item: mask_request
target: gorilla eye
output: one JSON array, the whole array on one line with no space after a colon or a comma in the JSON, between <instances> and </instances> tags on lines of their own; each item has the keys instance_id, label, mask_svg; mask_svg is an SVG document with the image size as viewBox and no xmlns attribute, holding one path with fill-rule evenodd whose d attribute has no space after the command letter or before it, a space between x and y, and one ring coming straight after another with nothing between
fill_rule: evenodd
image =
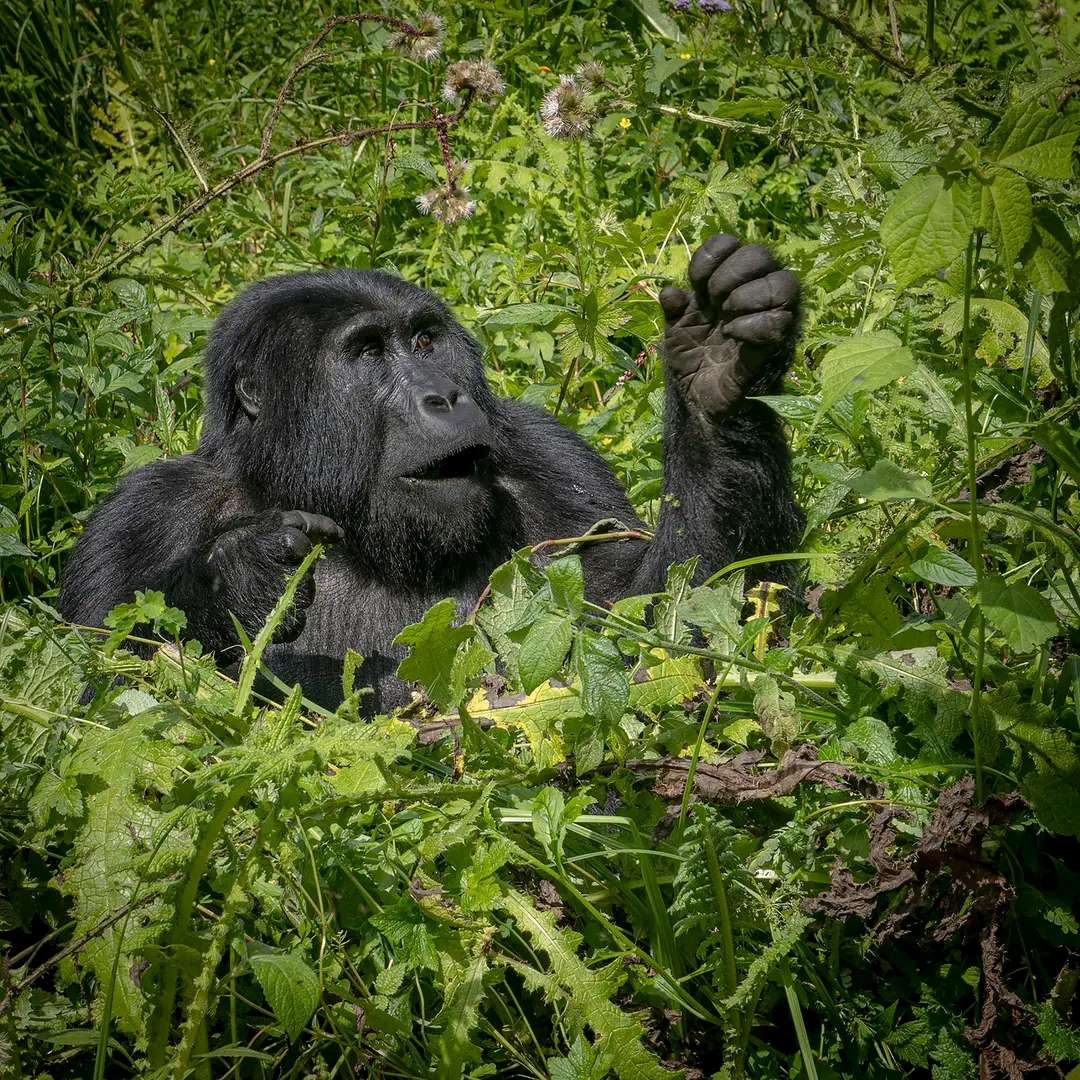
<instances>
[{"instance_id":1,"label":"gorilla eye","mask_svg":"<svg viewBox=\"0 0 1080 1080\"><path fill-rule=\"evenodd\" d=\"M423 330L415 336L414 343L414 351L422 351L430 347L434 340L432 334Z\"/></svg>"}]
</instances>

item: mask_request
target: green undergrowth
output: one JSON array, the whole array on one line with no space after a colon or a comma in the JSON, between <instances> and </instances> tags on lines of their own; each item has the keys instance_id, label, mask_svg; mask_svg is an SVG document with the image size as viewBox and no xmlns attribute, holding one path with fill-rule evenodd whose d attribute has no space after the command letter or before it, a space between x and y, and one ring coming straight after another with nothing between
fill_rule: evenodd
<instances>
[{"instance_id":1,"label":"green undergrowth","mask_svg":"<svg viewBox=\"0 0 1080 1080\"><path fill-rule=\"evenodd\" d=\"M308 48L335 8L41 3L0 3L0 1077L52 1078L521 1077L576 1079L1080 1076L1080 396L1080 222L1075 149L1080 129L1080 8L1070 3L753 4L541 3L439 11L449 24L406 32L386 21L342 22ZM682 278L693 246L717 230L770 244L804 282L804 335L786 393L768 400L790 427L799 500L807 515L796 590L743 585L769 566L735 564L695 588L693 563L671 568L664 593L600 607L585 601L578 550L604 534L514 554L474 611L444 600L401 634L417 699L397 716L365 719L356 654L345 660L343 706L329 715L289 685L261 698L260 661L297 578L230 680L184 636L185 616L152 591L115 610L104 628L66 627L53 610L63 560L88 513L126 469L193 449L199 434L200 360L213 314L249 280L319 266L382 267L438 290L479 337L493 386L557 415L605 455L648 521L660 499L662 401L657 288ZM576 70L576 101L550 96Z\"/></svg>"}]
</instances>

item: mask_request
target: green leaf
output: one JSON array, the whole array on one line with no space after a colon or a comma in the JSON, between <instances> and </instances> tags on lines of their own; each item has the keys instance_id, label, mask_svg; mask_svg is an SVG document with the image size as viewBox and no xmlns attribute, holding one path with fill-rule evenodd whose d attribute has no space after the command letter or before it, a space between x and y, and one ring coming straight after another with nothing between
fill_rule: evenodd
<instances>
[{"instance_id":1,"label":"green leaf","mask_svg":"<svg viewBox=\"0 0 1080 1080\"><path fill-rule=\"evenodd\" d=\"M316 1010L321 995L318 976L298 954L254 951L248 955L254 974L275 1016L284 1029L291 1042L295 1041Z\"/></svg>"},{"instance_id":2,"label":"green leaf","mask_svg":"<svg viewBox=\"0 0 1080 1080\"><path fill-rule=\"evenodd\" d=\"M935 172L917 174L897 191L881 223L880 234L892 263L898 289L902 289L918 278L951 264L965 249L973 227L972 213L967 188Z\"/></svg>"},{"instance_id":3,"label":"green leaf","mask_svg":"<svg viewBox=\"0 0 1080 1080\"><path fill-rule=\"evenodd\" d=\"M563 306L540 303L524 303L508 306L487 316L484 321L485 328L496 329L507 327L530 326L550 328L565 318L572 318L573 312Z\"/></svg>"},{"instance_id":4,"label":"green leaf","mask_svg":"<svg viewBox=\"0 0 1080 1080\"><path fill-rule=\"evenodd\" d=\"M572 625L568 618L558 614L547 613L540 616L530 627L518 651L518 669L526 692L530 693L538 686L561 670L571 645Z\"/></svg>"},{"instance_id":5,"label":"green leaf","mask_svg":"<svg viewBox=\"0 0 1080 1080\"><path fill-rule=\"evenodd\" d=\"M629 680L624 660L615 643L607 638L585 629L580 635L576 652L577 670L582 685L581 700L586 715L604 724L613 724L618 722L626 708L629 692Z\"/></svg>"},{"instance_id":6,"label":"green leaf","mask_svg":"<svg viewBox=\"0 0 1080 1080\"><path fill-rule=\"evenodd\" d=\"M410 655L401 661L396 675L405 681L415 681L423 684L430 699L439 708L445 710L455 703L452 699L454 663L459 645L473 636L475 629L470 625L453 626L457 603L449 598L433 606L424 616L421 622L407 626L395 638L394 643L410 646Z\"/></svg>"},{"instance_id":7,"label":"green leaf","mask_svg":"<svg viewBox=\"0 0 1080 1080\"><path fill-rule=\"evenodd\" d=\"M1059 632L1059 623L1049 600L1023 581L1009 584L999 574L986 575L979 586L978 601L985 615L1002 634L1013 649L1021 653L1030 652Z\"/></svg>"},{"instance_id":8,"label":"green leaf","mask_svg":"<svg viewBox=\"0 0 1080 1080\"><path fill-rule=\"evenodd\" d=\"M554 560L546 569L545 573L551 587L552 598L556 606L569 612L572 617L576 617L580 614L584 597L584 581L580 558L576 555L568 555Z\"/></svg>"},{"instance_id":9,"label":"green leaf","mask_svg":"<svg viewBox=\"0 0 1080 1080\"><path fill-rule=\"evenodd\" d=\"M819 375L821 394L819 415L823 414L845 395L858 390L873 391L911 372L915 366L912 353L894 334L887 332L875 332L852 337L834 347L823 359Z\"/></svg>"},{"instance_id":10,"label":"green leaf","mask_svg":"<svg viewBox=\"0 0 1080 1080\"><path fill-rule=\"evenodd\" d=\"M471 1041L470 1034L479 1021L479 1009L485 995L483 980L488 968L487 958L482 954L476 956L447 987L444 1006L435 1020L442 1025L442 1032L435 1041L434 1058L436 1080L460 1080L466 1062L478 1063L481 1059L479 1046Z\"/></svg>"},{"instance_id":11,"label":"green leaf","mask_svg":"<svg viewBox=\"0 0 1080 1080\"><path fill-rule=\"evenodd\" d=\"M1022 778L1020 787L1023 795L1029 800L1041 824L1050 831L1067 836L1080 836L1080 794L1074 780L1049 773L1030 772Z\"/></svg>"},{"instance_id":12,"label":"green leaf","mask_svg":"<svg viewBox=\"0 0 1080 1080\"><path fill-rule=\"evenodd\" d=\"M973 567L959 555L949 550L930 546L928 550L910 564L910 570L925 581L951 587L967 587L975 584L978 578Z\"/></svg>"},{"instance_id":13,"label":"green leaf","mask_svg":"<svg viewBox=\"0 0 1080 1080\"><path fill-rule=\"evenodd\" d=\"M879 502L902 499L930 499L933 487L928 479L907 472L889 458L882 458L872 468L848 482L850 488L870 501Z\"/></svg>"},{"instance_id":14,"label":"green leaf","mask_svg":"<svg viewBox=\"0 0 1080 1080\"><path fill-rule=\"evenodd\" d=\"M1033 219L1032 201L1030 191L1025 180L1014 172L1001 169L993 171L988 183L978 183L978 219L980 227L987 229L998 252L1002 266L1007 270L1011 269L1031 234Z\"/></svg>"},{"instance_id":15,"label":"green leaf","mask_svg":"<svg viewBox=\"0 0 1080 1080\"><path fill-rule=\"evenodd\" d=\"M1071 174L1071 152L1080 130L1068 117L1039 105L1033 97L1011 107L993 131L986 147L987 158L1004 167L1051 179L1068 179Z\"/></svg>"},{"instance_id":16,"label":"green leaf","mask_svg":"<svg viewBox=\"0 0 1080 1080\"><path fill-rule=\"evenodd\" d=\"M577 953L582 937L572 931L555 928L555 914L551 911L539 912L525 896L508 889L503 899L505 908L534 947L546 953L552 970L554 981L573 1001L574 1009L591 1029L596 1040L610 1056L613 1069L620 1080L671 1080L672 1075L641 1042L645 1032L639 1020L611 1001L621 975L621 961L617 960L602 967L585 962Z\"/></svg>"}]
</instances>

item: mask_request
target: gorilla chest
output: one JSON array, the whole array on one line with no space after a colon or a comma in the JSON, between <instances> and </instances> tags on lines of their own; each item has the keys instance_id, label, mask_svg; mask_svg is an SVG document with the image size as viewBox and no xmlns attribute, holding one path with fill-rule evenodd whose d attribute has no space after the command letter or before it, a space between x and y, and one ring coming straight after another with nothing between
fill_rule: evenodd
<instances>
[{"instance_id":1,"label":"gorilla chest","mask_svg":"<svg viewBox=\"0 0 1080 1080\"><path fill-rule=\"evenodd\" d=\"M325 706L334 707L343 700L342 669L345 652L351 648L365 659L356 679L356 686L371 686L374 692L361 702L366 713L383 712L409 702L411 688L396 678L396 669L407 650L393 641L404 626L420 621L429 607L449 595L458 601L458 613L466 613L480 594L481 579L456 590L442 590L437 593L407 593L358 574L336 548L315 569L316 595L308 610L304 629L293 642L269 646L265 660L273 672L290 685L300 681L307 696Z\"/></svg>"}]
</instances>

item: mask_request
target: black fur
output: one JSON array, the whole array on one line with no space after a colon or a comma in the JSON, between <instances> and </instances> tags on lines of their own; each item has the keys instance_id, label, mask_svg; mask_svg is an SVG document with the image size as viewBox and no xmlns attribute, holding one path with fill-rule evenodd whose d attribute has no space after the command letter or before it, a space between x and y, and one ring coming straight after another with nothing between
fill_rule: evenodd
<instances>
[{"instance_id":1,"label":"black fur","mask_svg":"<svg viewBox=\"0 0 1080 1080\"><path fill-rule=\"evenodd\" d=\"M473 605L492 570L516 548L546 539L580 535L601 518L637 525L637 516L604 461L575 435L546 414L491 394L476 343L432 293L382 273L340 270L269 279L246 290L219 317L207 348L204 429L196 452L140 468L125 477L90 519L65 568L59 609L73 622L98 626L114 604L130 600L136 589L159 589L188 615L188 633L228 665L238 652L231 612L254 635L279 596L286 576L317 540L333 545L299 593L266 658L273 671L327 705L341 700L340 669L347 647L367 658L360 677L374 687L373 707L384 711L407 700L408 688L394 677L403 650L392 642L401 629L446 595ZM789 454L778 417L746 396L778 392L797 329L798 283L763 248L720 235L706 242L690 262L691 291L664 289L666 389L663 504L654 540L586 544L582 556L590 598L611 600L661 588L669 564L700 554L702 576L738 558L791 550L803 520L791 494Z\"/></svg>"}]
</instances>

